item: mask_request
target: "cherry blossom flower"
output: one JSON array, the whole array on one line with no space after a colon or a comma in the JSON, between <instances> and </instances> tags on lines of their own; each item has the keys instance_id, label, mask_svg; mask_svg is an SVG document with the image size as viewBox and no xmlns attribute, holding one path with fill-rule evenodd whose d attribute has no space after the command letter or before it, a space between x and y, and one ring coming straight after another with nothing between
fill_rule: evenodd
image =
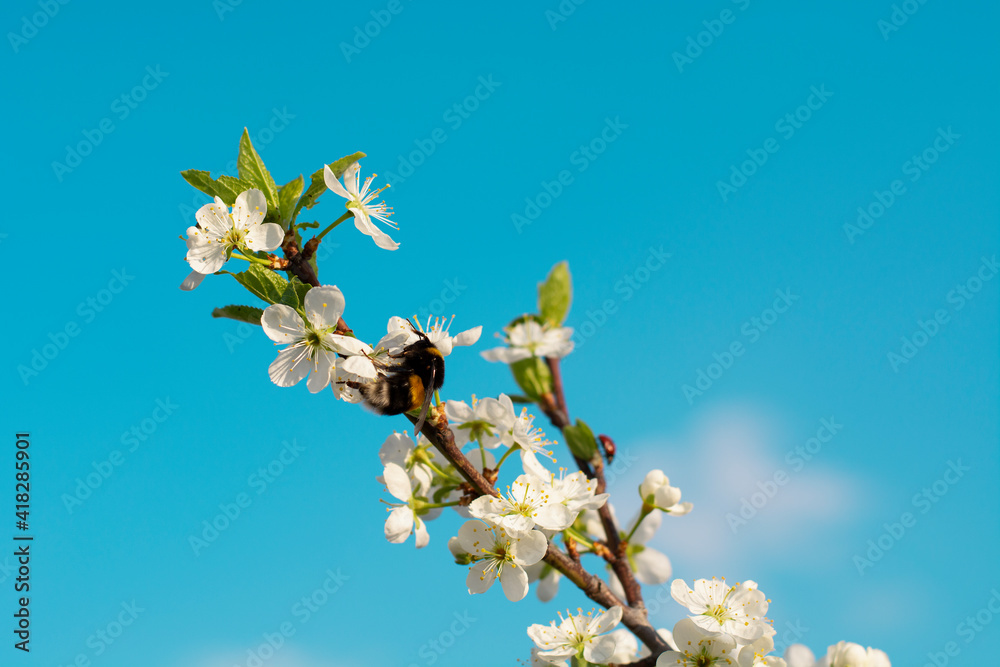
<instances>
[{"instance_id":1,"label":"cherry blossom flower","mask_svg":"<svg viewBox=\"0 0 1000 667\"><path fill-rule=\"evenodd\" d=\"M577 515L562 503L562 498L553 494L551 487L541 480L529 475L521 475L507 489L506 494L499 497L485 495L478 498L469 505L469 511L473 516L502 527L510 533L519 535L532 530L537 526L544 529L559 531L564 530L572 524Z\"/></svg>"},{"instance_id":2,"label":"cherry blossom flower","mask_svg":"<svg viewBox=\"0 0 1000 667\"><path fill-rule=\"evenodd\" d=\"M450 320L443 318L432 318L428 316L427 323L423 324L417 321L416 326L417 330L423 332L432 343L436 346L443 356L449 356L455 347L473 345L480 339L482 329L482 325L460 332L454 336L450 336L450 327L454 320L454 315ZM394 355L404 347L414 342L419 338L419 334L414 331L407 319L393 315L389 321L387 327L388 334L376 348L383 347L389 350Z\"/></svg>"},{"instance_id":3,"label":"cherry blossom flower","mask_svg":"<svg viewBox=\"0 0 1000 667\"><path fill-rule=\"evenodd\" d=\"M372 219L377 220L397 230L397 225L388 218L393 215L392 209L383 202L376 204L370 204L388 186L369 192L375 174L367 178L361 190L358 189L358 174L360 167L357 161L347 167L343 175L343 186L328 165L324 169L324 179L328 189L347 200L346 207L353 213L356 229L371 237L380 248L394 250L400 246L373 223Z\"/></svg>"},{"instance_id":4,"label":"cherry blossom flower","mask_svg":"<svg viewBox=\"0 0 1000 667\"><path fill-rule=\"evenodd\" d=\"M389 503L390 513L385 523L385 536L390 543L403 543L414 531L416 547L421 548L428 544L429 536L426 526L426 521L436 518L440 513L440 508L424 508L425 499L415 493L410 478L401 466L391 462L385 465L383 480L389 492L404 504Z\"/></svg>"},{"instance_id":5,"label":"cherry blossom flower","mask_svg":"<svg viewBox=\"0 0 1000 667\"><path fill-rule=\"evenodd\" d=\"M336 286L319 286L307 291L304 300L305 319L295 309L283 304L270 305L262 314L261 324L267 336L278 344L287 343L287 347L280 351L277 358L269 367L269 375L272 381L279 386L286 387L295 385L312 372L307 384L310 392L315 393L320 391L330 383L332 370L338 353L348 355L362 355L371 352L371 348L355 338L334 333L337 324L344 309L345 301L341 291Z\"/></svg>"},{"instance_id":6,"label":"cherry blossom flower","mask_svg":"<svg viewBox=\"0 0 1000 667\"><path fill-rule=\"evenodd\" d=\"M231 211L219 197L215 197L215 201L201 207L195 214L199 226L188 227L186 243L188 250L186 257L193 271L180 286L185 290L191 290L198 286L206 274L215 273L224 265L233 249L238 249L250 252L275 250L283 242L284 232L280 225L273 223L262 223L267 207L263 193L257 189L250 189L238 195Z\"/></svg>"},{"instance_id":7,"label":"cherry blossom flower","mask_svg":"<svg viewBox=\"0 0 1000 667\"><path fill-rule=\"evenodd\" d=\"M888 656L883 651L869 647L865 648L855 643L841 641L829 647L826 657L817 663L817 667L891 667Z\"/></svg>"},{"instance_id":8,"label":"cherry blossom flower","mask_svg":"<svg viewBox=\"0 0 1000 667\"><path fill-rule=\"evenodd\" d=\"M506 417L506 409L498 399L488 398L478 400L473 396L471 407L463 401L447 400L445 410L456 445L460 448L477 441L485 448L493 450L503 444L498 429ZM501 394L502 399L507 397Z\"/></svg>"},{"instance_id":9,"label":"cherry blossom flower","mask_svg":"<svg viewBox=\"0 0 1000 667\"><path fill-rule=\"evenodd\" d=\"M707 631L724 632L731 635L742 644L750 643L773 630L765 616L769 604L763 593L758 590L755 582L749 581L730 586L715 577L711 580L701 579L694 582L694 589L689 588L683 580L675 579L671 585L671 596L695 615L691 617L694 623ZM684 646L678 639L678 646Z\"/></svg>"},{"instance_id":10,"label":"cherry blossom flower","mask_svg":"<svg viewBox=\"0 0 1000 667\"><path fill-rule=\"evenodd\" d=\"M527 631L528 635L535 643L539 650L537 656L551 664L556 664L574 656L582 656L587 662L601 664L609 662L616 649L616 638L608 633L620 622L623 612L621 607L616 606L595 616L592 611L585 614L579 608L577 615L567 613L566 619L559 613L560 623L558 627L553 620L550 625L532 624Z\"/></svg>"},{"instance_id":11,"label":"cherry blossom flower","mask_svg":"<svg viewBox=\"0 0 1000 667\"><path fill-rule=\"evenodd\" d=\"M518 601L524 598L528 590L528 578L525 567L535 564L544 557L548 542L540 532L531 530L516 535L508 533L502 527L476 520L469 520L461 527L457 535L459 547L476 560L470 567L466 582L470 593L475 594L483 593L491 587L496 578L500 579L502 589L509 600Z\"/></svg>"},{"instance_id":12,"label":"cherry blossom flower","mask_svg":"<svg viewBox=\"0 0 1000 667\"><path fill-rule=\"evenodd\" d=\"M688 513L694 508L690 502L680 503L681 490L676 487L670 486L669 479L662 470L654 469L647 474L639 488L639 494L643 501L644 505L664 511L675 516L680 516Z\"/></svg>"},{"instance_id":13,"label":"cherry blossom flower","mask_svg":"<svg viewBox=\"0 0 1000 667\"><path fill-rule=\"evenodd\" d=\"M628 630L624 628L617 628L608 635L613 638L615 642L615 648L614 652L608 659L608 663L623 664L635 661L639 650L638 641L634 635Z\"/></svg>"},{"instance_id":14,"label":"cherry blossom flower","mask_svg":"<svg viewBox=\"0 0 1000 667\"><path fill-rule=\"evenodd\" d=\"M431 446L429 442L422 448L418 448L410 437L408 433L399 433L394 432L384 442L379 451L379 457L384 467L389 463L393 463L403 468L417 485L419 493L424 496L428 495L433 478L433 470L423 462L427 447ZM377 481L384 482L383 478Z\"/></svg>"},{"instance_id":15,"label":"cherry blossom flower","mask_svg":"<svg viewBox=\"0 0 1000 667\"><path fill-rule=\"evenodd\" d=\"M481 352L481 356L488 361L497 361L509 364L533 357L543 357L562 358L572 351L574 344L571 339L574 330L569 327L552 327L547 324L541 324L530 318L505 329L506 336L502 338L506 345Z\"/></svg>"},{"instance_id":16,"label":"cherry blossom flower","mask_svg":"<svg viewBox=\"0 0 1000 667\"><path fill-rule=\"evenodd\" d=\"M596 510L604 505L609 497L608 493L596 494L597 481L586 477L585 473L578 471L566 476L566 468L560 468L560 477L551 476L551 483L553 489L562 499L562 503L566 505L572 512L577 513L587 510Z\"/></svg>"},{"instance_id":17,"label":"cherry blossom flower","mask_svg":"<svg viewBox=\"0 0 1000 667\"><path fill-rule=\"evenodd\" d=\"M802 644L792 644L787 647L784 654L784 658L788 667L815 667L816 661L814 653L806 646Z\"/></svg>"},{"instance_id":18,"label":"cherry blossom flower","mask_svg":"<svg viewBox=\"0 0 1000 667\"><path fill-rule=\"evenodd\" d=\"M742 647L739 652L738 659L738 663L739 667L788 667L786 662L782 657L769 655L774 649L774 644L772 636L764 635L753 642Z\"/></svg>"},{"instance_id":19,"label":"cherry blossom flower","mask_svg":"<svg viewBox=\"0 0 1000 667\"><path fill-rule=\"evenodd\" d=\"M656 667L704 667L730 665L736 665L737 643L733 637L724 633L711 632L699 626L689 618L679 620L673 630L673 640L679 650L670 650L661 654L656 661Z\"/></svg>"},{"instance_id":20,"label":"cherry blossom flower","mask_svg":"<svg viewBox=\"0 0 1000 667\"><path fill-rule=\"evenodd\" d=\"M361 403L364 399L361 393L356 387L352 387L348 383L364 384L372 381L376 378L378 373L369 354L357 354L346 356L338 356L334 361L331 386L337 399L350 403Z\"/></svg>"}]
</instances>

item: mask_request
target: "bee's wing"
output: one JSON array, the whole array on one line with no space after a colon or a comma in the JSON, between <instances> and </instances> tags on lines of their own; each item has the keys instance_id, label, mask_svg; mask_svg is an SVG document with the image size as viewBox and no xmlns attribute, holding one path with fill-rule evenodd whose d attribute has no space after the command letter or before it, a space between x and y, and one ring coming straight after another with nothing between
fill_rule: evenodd
<instances>
[{"instance_id":1,"label":"bee's wing","mask_svg":"<svg viewBox=\"0 0 1000 667\"><path fill-rule=\"evenodd\" d=\"M436 371L432 366L431 371L431 379L430 386L424 388L425 392L424 401L417 421L415 425L414 436L416 438L420 431L425 421L429 408L433 394L433 388L435 385L435 379Z\"/></svg>"}]
</instances>

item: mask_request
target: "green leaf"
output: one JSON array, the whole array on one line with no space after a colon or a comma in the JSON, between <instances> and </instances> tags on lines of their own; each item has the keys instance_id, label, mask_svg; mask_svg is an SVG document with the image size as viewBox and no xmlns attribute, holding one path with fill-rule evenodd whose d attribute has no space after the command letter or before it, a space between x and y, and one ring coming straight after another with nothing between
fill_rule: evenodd
<instances>
[{"instance_id":1,"label":"green leaf","mask_svg":"<svg viewBox=\"0 0 1000 667\"><path fill-rule=\"evenodd\" d=\"M279 211L279 203L277 186L273 178L268 171L260 157L253 147L246 127L240 141L240 146L237 164L240 179L251 183L264 193L269 210Z\"/></svg>"},{"instance_id":2,"label":"green leaf","mask_svg":"<svg viewBox=\"0 0 1000 667\"><path fill-rule=\"evenodd\" d=\"M291 219L292 214L304 188L304 179L301 174L298 177L282 186L279 190L279 214L283 223L288 223ZM282 224L287 228L288 224Z\"/></svg>"},{"instance_id":3,"label":"green leaf","mask_svg":"<svg viewBox=\"0 0 1000 667\"><path fill-rule=\"evenodd\" d=\"M218 196L229 206L233 206L238 195L248 190L256 188L256 185L240 178L236 178L228 175L222 174L216 181Z\"/></svg>"},{"instance_id":4,"label":"green leaf","mask_svg":"<svg viewBox=\"0 0 1000 667\"><path fill-rule=\"evenodd\" d=\"M270 304L280 303L288 284L286 280L273 271L258 264L250 264L249 268L241 273L233 274L236 280L252 293Z\"/></svg>"},{"instance_id":5,"label":"green leaf","mask_svg":"<svg viewBox=\"0 0 1000 667\"><path fill-rule=\"evenodd\" d=\"M202 192L212 197L217 196L217 185L215 180L210 177L210 172L192 169L181 172L181 176L191 185Z\"/></svg>"},{"instance_id":6,"label":"green leaf","mask_svg":"<svg viewBox=\"0 0 1000 667\"><path fill-rule=\"evenodd\" d=\"M551 372L544 359L537 357L532 357L513 363L510 367L515 379L520 387L532 401L539 401L544 395L552 393L552 379Z\"/></svg>"},{"instance_id":7,"label":"green leaf","mask_svg":"<svg viewBox=\"0 0 1000 667\"><path fill-rule=\"evenodd\" d=\"M329 165L336 178L341 178L348 167L366 156L364 152L359 152L340 158Z\"/></svg>"},{"instance_id":8,"label":"green leaf","mask_svg":"<svg viewBox=\"0 0 1000 667\"><path fill-rule=\"evenodd\" d=\"M312 208L317 202L320 195L327 190L324 178L324 166L312 174L310 184L305 193L299 200L293 212L292 221L296 218L300 210ZM329 165L335 176L339 179L349 165L365 157L365 153L359 151L351 155L343 157Z\"/></svg>"},{"instance_id":9,"label":"green leaf","mask_svg":"<svg viewBox=\"0 0 1000 667\"><path fill-rule=\"evenodd\" d=\"M218 196L228 206L232 206L240 193L258 186L247 181L223 174L217 179L212 179L209 172L197 170L188 170L181 173L182 177L190 184L199 190L213 197Z\"/></svg>"},{"instance_id":10,"label":"green leaf","mask_svg":"<svg viewBox=\"0 0 1000 667\"><path fill-rule=\"evenodd\" d=\"M567 261L563 261L555 265L544 282L539 284L538 290L539 294L538 303L542 318L552 326L557 327L561 326L568 313L572 297L572 283Z\"/></svg>"},{"instance_id":11,"label":"green leaf","mask_svg":"<svg viewBox=\"0 0 1000 667\"><path fill-rule=\"evenodd\" d=\"M305 295L311 286L303 283L294 277L287 285L280 298L280 303L290 306L297 310L303 307Z\"/></svg>"},{"instance_id":12,"label":"green leaf","mask_svg":"<svg viewBox=\"0 0 1000 667\"><path fill-rule=\"evenodd\" d=\"M585 461L590 461L597 453L597 442L595 437L589 426L578 418L575 425L563 427L563 432L567 445L574 456Z\"/></svg>"},{"instance_id":13,"label":"green leaf","mask_svg":"<svg viewBox=\"0 0 1000 667\"><path fill-rule=\"evenodd\" d=\"M257 307L242 305L229 305L221 308L215 308L212 312L212 316L216 318L227 318L243 322L260 325L263 310Z\"/></svg>"}]
</instances>

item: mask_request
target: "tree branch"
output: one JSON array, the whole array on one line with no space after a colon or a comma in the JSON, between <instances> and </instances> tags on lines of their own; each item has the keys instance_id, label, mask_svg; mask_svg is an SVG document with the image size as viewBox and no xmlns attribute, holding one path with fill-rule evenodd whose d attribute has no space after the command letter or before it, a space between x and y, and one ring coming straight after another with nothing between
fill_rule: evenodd
<instances>
[{"instance_id":1,"label":"tree branch","mask_svg":"<svg viewBox=\"0 0 1000 667\"><path fill-rule=\"evenodd\" d=\"M618 525L610 511L610 507L607 503L597 510L603 527L610 557L605 556L624 590L629 609L640 615L644 626L650 628L639 582L635 578L628 561L626 552L627 544L622 542ZM544 396L539 406L554 425L561 430L570 424L567 404L564 393L559 358L546 357L546 361L551 373L553 394ZM591 463L573 455L580 470L597 481L596 494L604 493L607 488L603 470L605 464L599 453ZM654 629L651 636L646 632L649 641L629 626L652 651L654 656L668 649Z\"/></svg>"}]
</instances>

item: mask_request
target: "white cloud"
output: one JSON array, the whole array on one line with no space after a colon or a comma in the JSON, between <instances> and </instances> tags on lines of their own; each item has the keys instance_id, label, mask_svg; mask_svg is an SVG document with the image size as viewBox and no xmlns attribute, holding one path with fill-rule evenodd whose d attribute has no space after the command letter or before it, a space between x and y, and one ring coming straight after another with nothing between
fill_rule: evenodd
<instances>
[{"instance_id":1,"label":"white cloud","mask_svg":"<svg viewBox=\"0 0 1000 667\"><path fill-rule=\"evenodd\" d=\"M818 566L818 560L840 557L811 546L831 529L844 526L863 504L864 484L852 474L832 467L824 458L822 448L797 470L785 457L816 434L820 420L809 431L790 433L780 419L757 406L730 405L713 407L696 416L689 428L681 435L636 443L629 453L639 460L619 476L611 488L621 517L631 516L638 507L638 495L629 490L636 488L649 468L662 468L674 484L683 490L683 500L695 503L691 515L675 518L665 517L662 528L652 543L676 561L697 563L701 576L726 575L735 580L753 572L735 572L781 555L793 567L797 559L806 558L810 567ZM788 475L784 485L774 481L778 470ZM836 446L837 434L825 444L814 441L824 448Z\"/></svg>"}]
</instances>

